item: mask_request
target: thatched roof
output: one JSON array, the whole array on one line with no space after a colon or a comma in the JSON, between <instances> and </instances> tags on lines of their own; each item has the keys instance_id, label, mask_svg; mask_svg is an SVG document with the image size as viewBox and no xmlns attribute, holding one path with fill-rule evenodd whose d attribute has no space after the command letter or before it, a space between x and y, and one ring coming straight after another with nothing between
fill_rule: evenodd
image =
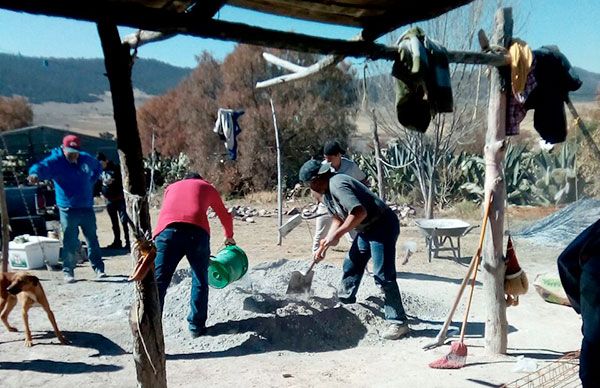
<instances>
[{"instance_id":1,"label":"thatched roof","mask_svg":"<svg viewBox=\"0 0 600 388\"><path fill-rule=\"evenodd\" d=\"M219 21L211 18L226 4L272 14L307 20L362 28L362 40L371 41L384 34L406 24L435 17L472 1L468 0L231 0L88 0L0 0L0 8L52 16L59 16L95 22L102 21L111 21L119 25L168 33L177 33L257 44L271 45L275 41L289 40L286 35L272 34L270 30L254 28L238 23Z\"/></svg>"}]
</instances>

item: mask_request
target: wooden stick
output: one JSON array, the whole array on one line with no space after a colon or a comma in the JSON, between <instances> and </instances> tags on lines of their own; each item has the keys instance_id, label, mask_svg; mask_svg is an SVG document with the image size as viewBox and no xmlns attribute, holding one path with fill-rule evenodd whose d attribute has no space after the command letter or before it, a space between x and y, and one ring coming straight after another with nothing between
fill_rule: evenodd
<instances>
[{"instance_id":1,"label":"wooden stick","mask_svg":"<svg viewBox=\"0 0 600 388\"><path fill-rule=\"evenodd\" d=\"M577 111L569 98L567 98L566 103L569 110L575 120L583 135L587 143L590 147L595 156L596 160L600 162L600 150L594 140L582 119L580 117Z\"/></svg>"},{"instance_id":2,"label":"wooden stick","mask_svg":"<svg viewBox=\"0 0 600 388\"><path fill-rule=\"evenodd\" d=\"M278 196L278 245L280 246L282 243L282 234L281 229L283 222L283 216L282 203L283 199L282 178L281 154L279 134L273 101L270 99L274 129L275 133L276 147L277 156Z\"/></svg>"},{"instance_id":3,"label":"wooden stick","mask_svg":"<svg viewBox=\"0 0 600 388\"><path fill-rule=\"evenodd\" d=\"M460 338L461 344L464 340L464 337L468 320L468 316L470 309L476 281L478 268L481 260L481 255L484 241L485 233L487 227L491 205L493 198L493 194L487 202L480 237L478 248L475 257L475 264L472 270L472 278L471 287L468 300L467 305L465 312L461 329Z\"/></svg>"},{"instance_id":4,"label":"wooden stick","mask_svg":"<svg viewBox=\"0 0 600 388\"><path fill-rule=\"evenodd\" d=\"M489 198L491 200L487 203L484 215L484 223L480 235L480 245L476 253L472 258L468 269L459 288L457 295L446 319L443 325L435 339L434 342L428 344L423 347L425 349L430 349L442 345L447 337L446 337L448 329L458 305L476 264L478 256L480 256L483 243L483 239L485 235L485 227L489 218L489 210L491 202L493 198Z\"/></svg>"},{"instance_id":5,"label":"wooden stick","mask_svg":"<svg viewBox=\"0 0 600 388\"><path fill-rule=\"evenodd\" d=\"M8 271L9 243L10 238L9 229L10 228L9 221L8 211L6 199L6 194L4 184L4 178L2 164L2 160L0 157L0 205L2 233L2 264L1 268L3 273Z\"/></svg>"}]
</instances>

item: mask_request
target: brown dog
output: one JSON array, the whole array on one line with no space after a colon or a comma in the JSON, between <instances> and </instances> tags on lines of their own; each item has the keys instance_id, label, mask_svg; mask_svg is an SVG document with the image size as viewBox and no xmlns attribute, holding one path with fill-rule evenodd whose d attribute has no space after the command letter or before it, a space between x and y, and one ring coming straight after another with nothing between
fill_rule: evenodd
<instances>
[{"instance_id":1,"label":"brown dog","mask_svg":"<svg viewBox=\"0 0 600 388\"><path fill-rule=\"evenodd\" d=\"M8 331L15 332L18 330L9 325L7 318L16 304L18 299L22 307L22 315L25 328L25 347L32 347L32 340L28 318L28 310L36 303L42 306L46 313L57 337L61 344L66 344L67 341L58 328L54 315L50 308L47 298L40 282L37 277L25 272L6 272L0 274L0 318Z\"/></svg>"}]
</instances>

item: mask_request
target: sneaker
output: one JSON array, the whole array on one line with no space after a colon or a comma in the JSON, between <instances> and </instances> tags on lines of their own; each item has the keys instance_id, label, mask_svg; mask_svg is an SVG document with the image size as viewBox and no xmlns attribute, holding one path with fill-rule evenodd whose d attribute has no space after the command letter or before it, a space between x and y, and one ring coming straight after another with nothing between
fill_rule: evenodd
<instances>
[{"instance_id":1,"label":"sneaker","mask_svg":"<svg viewBox=\"0 0 600 388\"><path fill-rule=\"evenodd\" d=\"M406 324L397 324L393 323L395 324L390 324L387 329L383 332L382 337L385 339L392 340L396 340L401 338L408 334L410 330L408 325Z\"/></svg>"},{"instance_id":2,"label":"sneaker","mask_svg":"<svg viewBox=\"0 0 600 388\"><path fill-rule=\"evenodd\" d=\"M96 270L96 277L97 279L106 278L107 276L105 272L104 271Z\"/></svg>"},{"instance_id":3,"label":"sneaker","mask_svg":"<svg viewBox=\"0 0 600 388\"><path fill-rule=\"evenodd\" d=\"M75 283L75 279L73 275L71 274L65 273L64 276L64 282L68 284Z\"/></svg>"}]
</instances>

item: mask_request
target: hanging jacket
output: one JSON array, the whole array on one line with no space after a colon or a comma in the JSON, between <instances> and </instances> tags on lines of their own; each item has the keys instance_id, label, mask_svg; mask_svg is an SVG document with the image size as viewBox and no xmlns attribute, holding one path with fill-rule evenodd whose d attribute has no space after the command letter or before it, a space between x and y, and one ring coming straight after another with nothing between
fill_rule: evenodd
<instances>
[{"instance_id":1,"label":"hanging jacket","mask_svg":"<svg viewBox=\"0 0 600 388\"><path fill-rule=\"evenodd\" d=\"M423 39L424 45L428 55L430 66L428 69L426 81L428 96L432 109L436 113L445 113L453 111L453 100L447 50L440 44L436 41L424 35Z\"/></svg>"},{"instance_id":2,"label":"hanging jacket","mask_svg":"<svg viewBox=\"0 0 600 388\"><path fill-rule=\"evenodd\" d=\"M555 46L544 46L539 49L533 51L536 63L534 73L537 85L529 95L525 103L526 110L534 109L534 128L546 142L553 144L565 141L567 133L567 127L564 103L567 99L569 91L574 91L580 88L582 83L567 59Z\"/></svg>"},{"instance_id":3,"label":"hanging jacket","mask_svg":"<svg viewBox=\"0 0 600 388\"><path fill-rule=\"evenodd\" d=\"M80 151L78 159L76 163L70 163L64 154L62 148L58 147L52 150L50 155L38 163L34 164L29 170L29 175L36 175L41 180L45 180L52 179L54 183L57 205L62 208L93 208L93 188L102 171L102 167L96 159L86 152Z\"/></svg>"},{"instance_id":4,"label":"hanging jacket","mask_svg":"<svg viewBox=\"0 0 600 388\"><path fill-rule=\"evenodd\" d=\"M230 109L218 109L217 117L213 131L213 132L217 133L224 142L226 149L228 150L230 159L235 161L237 158L237 137L241 132L241 128L237 121L240 116L244 114L244 111L237 111Z\"/></svg>"},{"instance_id":5,"label":"hanging jacket","mask_svg":"<svg viewBox=\"0 0 600 388\"><path fill-rule=\"evenodd\" d=\"M451 112L453 103L449 68L446 49L432 39L428 38L420 28L416 27L404 33L398 41L399 55L393 66L392 73L395 79L397 117L400 124L410 129L425 133L430 121L432 113Z\"/></svg>"}]
</instances>

